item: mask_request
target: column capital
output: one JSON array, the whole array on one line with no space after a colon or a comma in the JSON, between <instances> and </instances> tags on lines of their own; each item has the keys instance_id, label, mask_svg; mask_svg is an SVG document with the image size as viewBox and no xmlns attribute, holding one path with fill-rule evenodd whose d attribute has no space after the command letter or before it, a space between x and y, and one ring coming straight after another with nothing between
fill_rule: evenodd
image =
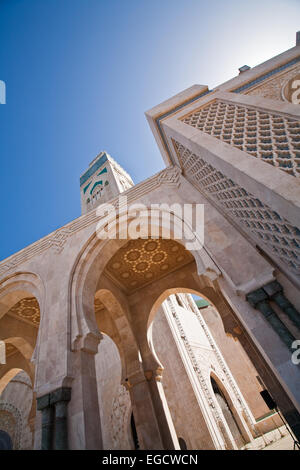
<instances>
[{"instance_id":1,"label":"column capital","mask_svg":"<svg viewBox=\"0 0 300 470\"><path fill-rule=\"evenodd\" d=\"M71 388L69 387L62 387L50 393L50 403L51 405L61 401L65 402L69 402L71 398Z\"/></svg>"},{"instance_id":2,"label":"column capital","mask_svg":"<svg viewBox=\"0 0 300 470\"><path fill-rule=\"evenodd\" d=\"M72 349L73 351L77 351L81 350L87 353L95 355L98 351L98 347L100 342L103 337L100 331L91 331L87 333L86 334L77 336L75 341L73 342Z\"/></svg>"},{"instance_id":3,"label":"column capital","mask_svg":"<svg viewBox=\"0 0 300 470\"><path fill-rule=\"evenodd\" d=\"M260 288L251 292L246 295L246 299L250 304L253 308L256 308L258 304L267 300L268 300L268 295L265 291L264 288Z\"/></svg>"},{"instance_id":4,"label":"column capital","mask_svg":"<svg viewBox=\"0 0 300 470\"><path fill-rule=\"evenodd\" d=\"M273 286L271 282L265 286L250 293L246 297L247 300L252 307L259 310L275 331L287 347L290 349L292 344L295 339L287 327L278 316L270 304L270 300L272 300L268 293L269 292L276 297L280 294L279 288L281 287L280 284L275 282Z\"/></svg>"}]
</instances>

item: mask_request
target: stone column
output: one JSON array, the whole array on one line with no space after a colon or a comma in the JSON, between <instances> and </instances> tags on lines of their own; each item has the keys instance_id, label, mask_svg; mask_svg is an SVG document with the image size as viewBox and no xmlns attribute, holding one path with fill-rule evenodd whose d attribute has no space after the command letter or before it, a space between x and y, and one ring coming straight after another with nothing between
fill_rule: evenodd
<instances>
[{"instance_id":1,"label":"stone column","mask_svg":"<svg viewBox=\"0 0 300 470\"><path fill-rule=\"evenodd\" d=\"M178 440L172 419L167 402L161 381L163 369L157 368L159 369L145 371L145 375L147 380L148 380L151 396L157 419L164 448L165 450L169 450L180 449Z\"/></svg>"},{"instance_id":2,"label":"stone column","mask_svg":"<svg viewBox=\"0 0 300 470\"><path fill-rule=\"evenodd\" d=\"M77 351L72 353L74 361L73 367L76 374L72 383L72 396L68 407L69 425L69 447L73 450L102 450L103 448L99 407L95 361L95 353L97 352L98 344L93 348Z\"/></svg>"},{"instance_id":3,"label":"stone column","mask_svg":"<svg viewBox=\"0 0 300 470\"><path fill-rule=\"evenodd\" d=\"M283 322L280 319L269 303L269 299L268 295L263 288L260 288L246 295L247 300L253 308L258 309L263 315L269 323L289 349L291 349L292 344L295 339Z\"/></svg>"},{"instance_id":4,"label":"stone column","mask_svg":"<svg viewBox=\"0 0 300 470\"><path fill-rule=\"evenodd\" d=\"M67 405L71 398L71 388L64 387L59 389L58 389L50 394L50 403L53 407L54 404L55 414L55 429L54 446L55 450L68 450L68 434L67 411Z\"/></svg>"},{"instance_id":5,"label":"stone column","mask_svg":"<svg viewBox=\"0 0 300 470\"><path fill-rule=\"evenodd\" d=\"M71 397L71 389L66 387L62 387L51 392L37 399L37 409L42 412L42 435L41 450L51 450L53 449L58 450L68 449L68 434L67 411L67 405Z\"/></svg>"},{"instance_id":6,"label":"stone column","mask_svg":"<svg viewBox=\"0 0 300 470\"><path fill-rule=\"evenodd\" d=\"M263 289L271 300L273 300L278 306L290 319L295 325L300 330L300 314L284 295L282 287L278 281L273 281L264 286Z\"/></svg>"},{"instance_id":7,"label":"stone column","mask_svg":"<svg viewBox=\"0 0 300 470\"><path fill-rule=\"evenodd\" d=\"M220 314L222 318L226 333L230 334L234 337L239 340L244 349L256 370L266 389L268 389L278 406L281 412L298 440L300 439L300 415L298 411L277 376L264 357L253 339L250 332L245 329L235 311L226 302L227 308L218 308ZM242 312L242 303L240 303L237 308ZM233 293L229 291L231 299L235 296ZM265 299L261 292L261 299Z\"/></svg>"},{"instance_id":8,"label":"stone column","mask_svg":"<svg viewBox=\"0 0 300 470\"><path fill-rule=\"evenodd\" d=\"M161 450L165 449L162 439L156 415L152 401L148 382L142 372L139 372L127 378L124 384L129 391L130 395L138 438L141 449L152 450Z\"/></svg>"},{"instance_id":9,"label":"stone column","mask_svg":"<svg viewBox=\"0 0 300 470\"><path fill-rule=\"evenodd\" d=\"M41 450L49 450L53 449L53 444L54 422L54 410L50 403L50 393L38 398L37 399L37 410L42 411L42 427Z\"/></svg>"}]
</instances>

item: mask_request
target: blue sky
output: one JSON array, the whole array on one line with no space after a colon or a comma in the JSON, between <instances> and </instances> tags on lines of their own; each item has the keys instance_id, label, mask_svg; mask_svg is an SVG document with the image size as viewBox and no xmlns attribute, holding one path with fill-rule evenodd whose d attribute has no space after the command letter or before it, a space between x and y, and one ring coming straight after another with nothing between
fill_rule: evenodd
<instances>
[{"instance_id":1,"label":"blue sky","mask_svg":"<svg viewBox=\"0 0 300 470\"><path fill-rule=\"evenodd\" d=\"M300 2L296 0L209 1L195 0L0 0L0 79L5 81L7 89L7 105L0 105L0 167L1 201L0 259L5 258L80 215L79 177L94 157L102 150L106 150L129 172L136 183L165 167L144 116L146 110L195 83L206 84L211 88L237 74L238 67L245 64L253 66L295 45L295 32L300 29Z\"/></svg>"}]
</instances>

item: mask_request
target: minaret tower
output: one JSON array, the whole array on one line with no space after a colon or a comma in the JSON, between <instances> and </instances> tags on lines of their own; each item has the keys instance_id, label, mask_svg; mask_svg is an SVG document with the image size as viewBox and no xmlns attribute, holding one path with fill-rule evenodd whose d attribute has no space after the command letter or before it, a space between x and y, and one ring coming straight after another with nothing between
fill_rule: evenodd
<instances>
[{"instance_id":1,"label":"minaret tower","mask_svg":"<svg viewBox=\"0 0 300 470\"><path fill-rule=\"evenodd\" d=\"M82 214L83 214L112 199L128 189L134 185L133 181L129 175L107 152L103 151L92 161L87 169L80 178L81 204Z\"/></svg>"}]
</instances>

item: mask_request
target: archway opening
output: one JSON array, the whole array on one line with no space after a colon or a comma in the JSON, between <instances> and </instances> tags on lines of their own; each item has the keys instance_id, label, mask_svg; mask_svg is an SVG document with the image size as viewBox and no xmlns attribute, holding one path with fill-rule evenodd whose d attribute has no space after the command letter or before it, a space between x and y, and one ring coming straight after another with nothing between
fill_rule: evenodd
<instances>
[{"instance_id":1,"label":"archway opening","mask_svg":"<svg viewBox=\"0 0 300 470\"><path fill-rule=\"evenodd\" d=\"M206 296L199 290L178 287L166 290L154 304L155 312L150 312L149 318L153 321L149 323L148 338L150 348L163 368L162 381L178 437L183 434L189 448L239 448L252 441L257 435L257 418L266 416L268 431L277 429L278 423L273 420L268 420L268 411L260 396L261 385L257 379L258 374L239 341L231 335L227 335L220 313L207 294L211 295L212 290L204 289ZM206 412L205 408L212 407L208 404L215 400L215 393L206 393L210 385L210 376L212 371L222 376L222 383L228 391L227 402L230 408L238 431L232 433L224 415L220 419L217 413ZM189 409L192 405L192 398L188 398L186 405L179 396L193 396L186 392L191 388L195 397L199 395L197 403L192 407L201 411L203 422L202 428L213 437L213 442L208 442L193 422L196 414L184 416L184 408ZM209 426L207 416L213 414L215 430ZM180 381L174 379L175 370L180 377ZM170 341L174 341L176 348L172 349ZM198 433L198 441L195 445L195 437ZM172 350L172 360L168 359ZM247 370L247 381L244 377ZM186 380L186 386L181 386ZM247 384L250 379L251 387ZM197 428L196 432L190 431ZM174 399L178 393L178 399Z\"/></svg>"},{"instance_id":2,"label":"archway opening","mask_svg":"<svg viewBox=\"0 0 300 470\"><path fill-rule=\"evenodd\" d=\"M3 427L9 425L13 432L8 432L11 438L13 449L34 449L34 432L41 424L36 414L36 399L33 391L35 376L34 352L37 342L40 320L40 309L39 302L36 296L37 290L32 286L28 290L22 285L18 286L17 281L2 287L1 298L0 339L5 344L5 357L0 372L0 429L7 432Z\"/></svg>"},{"instance_id":3,"label":"archway opening","mask_svg":"<svg viewBox=\"0 0 300 470\"><path fill-rule=\"evenodd\" d=\"M95 289L106 288L115 294L125 312L122 322L117 316L114 320L117 331L121 338L122 329L121 324L124 320L132 334L133 341L137 343L141 364L148 381L159 375L159 371L164 368L162 382L166 383L166 363L155 344L155 336L151 333L158 312L165 301L176 294L178 309L184 309L191 301L183 298L191 293L200 296L208 301L208 308L219 309L218 315L221 320L223 335L227 335L223 320L229 318L228 311L230 307L222 293L212 269L208 268L205 274L199 275L197 262L192 253L186 250L183 245L175 240L158 239L110 240L103 249L103 257L94 265L98 270L98 278L91 262L88 275L94 276ZM220 424L216 413L212 429L205 433L208 438L200 443L190 442L185 433L176 428L177 437L184 435L188 448L235 448L234 439L227 436L224 442L220 428L229 428L226 422ZM255 419L245 399L240 400L241 394L232 379L232 374L228 373L226 379L229 383L234 403L242 401L243 406L236 405L240 417L238 424L245 441L249 442L255 433ZM200 369L191 357L180 360L186 370L186 362L190 361L190 368L197 372L198 377L190 380L192 390L198 406L202 399L194 390L203 382ZM172 357L170 344L161 336L160 343L170 357L170 367L172 370ZM172 333L172 341L183 342L187 337L177 324L177 337ZM210 411L201 409L203 429L207 429ZM207 348L201 346L204 360L207 351L214 348L206 334ZM193 334L201 327L204 333L207 329L197 318L198 323L197 328L190 328ZM215 399L213 390L210 395L202 390L208 403ZM231 339L234 343L241 330L240 325L234 332ZM200 308L187 306L187 310L195 313L189 317L196 317L195 308L198 313ZM206 365L222 369L220 361L215 365L206 359ZM175 380L172 386L173 390L180 389L179 385L182 381ZM174 321L180 315L170 309L170 314ZM210 386L210 370L207 370L205 381ZM168 398L168 406L177 412L175 402L172 406ZM124 377L129 377L127 359ZM173 374L181 375L180 366ZM260 385L256 378L257 371L253 377L259 387ZM155 410L157 420L159 421L159 411ZM191 406L191 400L187 400L187 407ZM119 344L124 345L123 336ZM219 351L214 351L215 355L220 356ZM246 383L238 382L242 386L246 387ZM184 422L184 414L179 419ZM187 352L189 346L184 344ZM188 323L196 322L195 318ZM223 307L227 310L224 315ZM257 397L261 398L258 390ZM199 340L194 338L194 343Z\"/></svg>"}]
</instances>

